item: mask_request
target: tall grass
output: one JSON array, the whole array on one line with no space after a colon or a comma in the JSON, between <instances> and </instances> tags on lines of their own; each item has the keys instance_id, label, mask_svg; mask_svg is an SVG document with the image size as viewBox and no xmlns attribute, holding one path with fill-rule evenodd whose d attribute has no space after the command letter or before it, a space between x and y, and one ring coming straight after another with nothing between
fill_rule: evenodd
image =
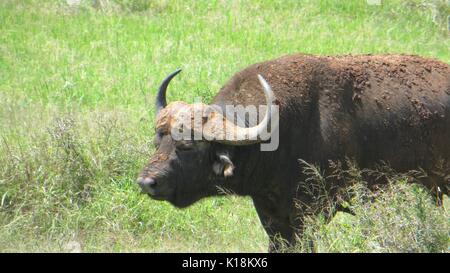
<instances>
[{"instance_id":1,"label":"tall grass","mask_svg":"<svg viewBox=\"0 0 450 273\"><path fill-rule=\"evenodd\" d=\"M400 173L394 172L385 164L373 169L359 169L354 162L347 160L346 164L333 163L334 170L332 174L325 176L318 167L302 161L302 168L307 177L303 192L313 194L312 202L313 208L320 208L321 213L306 217L304 233L299 238L297 245L287 251L312 252L447 252L450 245L450 215L448 209L436 207L436 201L425 188L419 185L410 183L417 177L418 172ZM368 172L382 175L388 180L388 185L380 185L376 191L371 191L363 177ZM331 197L329 189L325 186L328 179L336 179L338 174L347 186L339 192L337 200ZM336 216L329 222L329 215L336 213L337 204L352 213L337 212Z\"/></svg>"},{"instance_id":2,"label":"tall grass","mask_svg":"<svg viewBox=\"0 0 450 273\"><path fill-rule=\"evenodd\" d=\"M133 180L154 149L151 144L154 127L153 99L157 85L166 74L180 66L184 72L171 84L167 99L191 101L199 96L208 102L231 75L249 64L286 54L298 52L317 54L400 53L424 55L450 62L450 40L444 22L449 9L443 1L384 1L381 6L371 6L362 1L171 1L113 0L83 1L78 5L68 5L66 1L0 1L0 251L173 251L266 251L267 239L249 199L229 196L204 200L186 210L176 210L167 203L152 201L140 194ZM442 243L430 244L421 239L409 249L382 243L350 243L363 240L358 230L341 231L347 225L365 226L364 220L375 215L377 203L356 204L366 216L341 216L329 225L310 225L319 229L306 234L319 242L319 251L442 251ZM431 222L448 224L448 215L442 216L442 209L435 208L427 201L398 203L401 195L389 194L380 199L386 211L380 215L390 221L391 214L386 208L398 209L407 217L419 207L428 212L429 218L414 218L402 241L411 240L414 228L440 233ZM424 193L408 186L400 186L415 200L425 200Z\"/></svg>"}]
</instances>

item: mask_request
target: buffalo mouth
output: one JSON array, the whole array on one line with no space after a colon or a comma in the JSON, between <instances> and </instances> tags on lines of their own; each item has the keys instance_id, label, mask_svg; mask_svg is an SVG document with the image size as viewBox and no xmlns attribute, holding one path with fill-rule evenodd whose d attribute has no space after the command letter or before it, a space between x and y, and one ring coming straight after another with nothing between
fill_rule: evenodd
<instances>
[{"instance_id":1,"label":"buffalo mouth","mask_svg":"<svg viewBox=\"0 0 450 273\"><path fill-rule=\"evenodd\" d=\"M171 196L169 195L163 195L153 194L147 193L148 196L152 199L160 201L169 201L171 200Z\"/></svg>"},{"instance_id":2,"label":"buffalo mouth","mask_svg":"<svg viewBox=\"0 0 450 273\"><path fill-rule=\"evenodd\" d=\"M175 197L175 191L173 190L169 191L151 191L143 192L148 195L151 199L159 201L167 201L171 203L172 203Z\"/></svg>"}]
</instances>

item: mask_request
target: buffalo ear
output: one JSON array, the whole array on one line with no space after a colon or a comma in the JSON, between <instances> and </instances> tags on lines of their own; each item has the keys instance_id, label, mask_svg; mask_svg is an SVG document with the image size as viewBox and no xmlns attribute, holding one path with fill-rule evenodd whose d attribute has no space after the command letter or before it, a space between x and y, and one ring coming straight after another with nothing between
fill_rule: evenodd
<instances>
[{"instance_id":1,"label":"buffalo ear","mask_svg":"<svg viewBox=\"0 0 450 273\"><path fill-rule=\"evenodd\" d=\"M219 154L218 156L219 160L213 164L213 171L218 175L222 175L227 178L233 176L233 172L235 167L228 155L223 154Z\"/></svg>"}]
</instances>

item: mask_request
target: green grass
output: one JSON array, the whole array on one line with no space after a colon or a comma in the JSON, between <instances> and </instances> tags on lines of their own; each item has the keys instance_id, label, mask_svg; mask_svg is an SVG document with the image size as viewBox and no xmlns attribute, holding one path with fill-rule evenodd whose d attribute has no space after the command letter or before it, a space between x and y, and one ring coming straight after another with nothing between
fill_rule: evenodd
<instances>
[{"instance_id":1,"label":"green grass","mask_svg":"<svg viewBox=\"0 0 450 273\"><path fill-rule=\"evenodd\" d=\"M442 0L435 7L426 5L434 1L383 1L381 6L370 6L364 1L184 1L104 0L99 7L92 7L87 0L77 7L69 7L65 1L19 1L3 0L0 4L0 251L67 251L67 242L80 242L82 251L241 251L258 252L266 250L267 239L249 199L236 197L214 198L204 200L185 210L178 210L165 203L152 201L140 194L133 180L152 152L153 122L153 101L157 86L168 73L181 66L184 72L171 84L167 99L192 102L197 96L209 101L229 77L247 65L286 54L300 52L316 54L403 53L429 56L450 63L450 40L445 22L450 9ZM394 249L379 243L372 247L363 242L344 247L344 243L360 237L356 231L339 231L352 221L367 226L348 216L340 216L328 226L315 220L313 236L321 244L319 251L408 251L407 247ZM424 207L448 222L448 214L425 203ZM417 230L433 229L435 225L424 220ZM401 207L402 211L414 213L414 202ZM444 251L441 249L416 247L416 251Z\"/></svg>"}]
</instances>

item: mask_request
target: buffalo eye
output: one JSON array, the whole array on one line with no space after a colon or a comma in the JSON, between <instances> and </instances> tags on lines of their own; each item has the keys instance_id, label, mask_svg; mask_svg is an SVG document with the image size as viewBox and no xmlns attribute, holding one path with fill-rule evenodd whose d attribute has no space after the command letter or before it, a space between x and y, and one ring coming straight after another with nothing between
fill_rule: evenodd
<instances>
[{"instance_id":1,"label":"buffalo eye","mask_svg":"<svg viewBox=\"0 0 450 273\"><path fill-rule=\"evenodd\" d=\"M156 134L153 140L153 144L157 149L160 145L161 141L161 136L157 134Z\"/></svg>"},{"instance_id":2,"label":"buffalo eye","mask_svg":"<svg viewBox=\"0 0 450 273\"><path fill-rule=\"evenodd\" d=\"M153 141L153 145L157 148L159 147L163 136L163 131L161 130L157 130Z\"/></svg>"}]
</instances>

